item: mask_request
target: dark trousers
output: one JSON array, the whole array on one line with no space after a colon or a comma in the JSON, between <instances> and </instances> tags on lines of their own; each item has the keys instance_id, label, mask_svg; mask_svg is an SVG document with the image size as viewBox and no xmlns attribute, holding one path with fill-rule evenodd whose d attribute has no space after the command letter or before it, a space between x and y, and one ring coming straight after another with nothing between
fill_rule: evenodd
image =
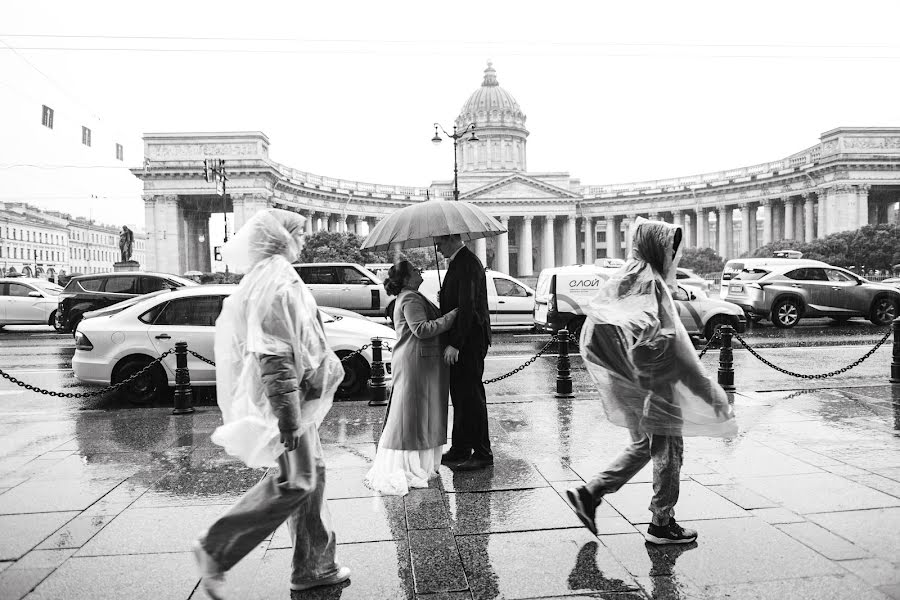
<instances>
[{"instance_id":1,"label":"dark trousers","mask_svg":"<svg viewBox=\"0 0 900 600\"><path fill-rule=\"evenodd\" d=\"M486 349L475 346L460 350L458 362L450 368L450 395L454 411L452 434L452 451L461 452L472 450L474 456L480 458L492 457L488 428L488 421L485 389L482 382Z\"/></svg>"}]
</instances>

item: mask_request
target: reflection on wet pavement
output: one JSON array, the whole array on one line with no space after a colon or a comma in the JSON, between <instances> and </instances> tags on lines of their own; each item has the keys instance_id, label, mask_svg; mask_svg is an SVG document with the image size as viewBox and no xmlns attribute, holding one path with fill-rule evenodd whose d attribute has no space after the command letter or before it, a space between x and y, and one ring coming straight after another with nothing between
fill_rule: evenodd
<instances>
[{"instance_id":1,"label":"reflection on wet pavement","mask_svg":"<svg viewBox=\"0 0 900 600\"><path fill-rule=\"evenodd\" d=\"M562 401L506 379L488 399L495 465L480 472L455 472L443 467L427 489L416 489L404 498L378 496L361 483L373 459L385 409L358 402L337 403L320 430L328 469L326 490L339 545L338 560L354 569L351 581L340 586L289 595L290 538L281 527L230 573L235 598L491 599L496 598L652 598L656 599L809 597L854 598L900 597L900 536L883 534L900 529L900 386L882 385L761 392L740 389L734 400L742 431L734 440L687 438L681 493L676 510L679 520L700 531L697 543L660 548L643 542L652 484L649 468L602 503L597 512L598 537L584 529L563 498L565 489L590 477L620 451L628 433L609 424L582 373L576 373L577 398ZM230 458L208 440L221 418L215 406L201 406L194 415L173 416L167 407L99 411L40 399L24 405L21 395L0 396L0 558L0 598L202 598L189 550L195 535L264 474ZM548 377L553 364L535 364L536 372Z\"/></svg>"}]
</instances>

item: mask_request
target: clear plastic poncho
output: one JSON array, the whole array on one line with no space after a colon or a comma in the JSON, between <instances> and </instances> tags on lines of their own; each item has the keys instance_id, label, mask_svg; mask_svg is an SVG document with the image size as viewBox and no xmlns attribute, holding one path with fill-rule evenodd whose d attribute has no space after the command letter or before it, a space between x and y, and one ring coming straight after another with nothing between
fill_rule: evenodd
<instances>
[{"instance_id":1,"label":"clear plastic poncho","mask_svg":"<svg viewBox=\"0 0 900 600\"><path fill-rule=\"evenodd\" d=\"M334 395L344 376L342 364L329 347L314 298L291 265L301 250L304 218L294 213L276 209L267 209L254 215L223 248L223 257L236 271L245 273L236 291L226 299L216 325L215 346L217 385L217 400L225 423L213 433L211 440L251 467L270 467L276 465L276 458L283 452L277 418L268 399L261 376L258 355L275 355L293 361L300 387L299 431L319 426L332 405Z\"/></svg>"},{"instance_id":2,"label":"clear plastic poncho","mask_svg":"<svg viewBox=\"0 0 900 600\"><path fill-rule=\"evenodd\" d=\"M733 412L725 392L705 371L681 321L670 290L675 284L676 268L681 256L681 229L671 224L637 218L630 233L633 240L632 257L604 283L588 306L580 340L581 353L590 374L598 387L608 419L614 424L650 434L677 436L732 436L738 432Z\"/></svg>"}]
</instances>

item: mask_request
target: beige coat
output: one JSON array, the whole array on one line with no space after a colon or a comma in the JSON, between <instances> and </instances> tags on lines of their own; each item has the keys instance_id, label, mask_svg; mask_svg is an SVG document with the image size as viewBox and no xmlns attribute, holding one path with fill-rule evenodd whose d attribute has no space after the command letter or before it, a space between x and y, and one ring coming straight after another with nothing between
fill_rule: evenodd
<instances>
[{"instance_id":1,"label":"beige coat","mask_svg":"<svg viewBox=\"0 0 900 600\"><path fill-rule=\"evenodd\" d=\"M446 443L449 388L449 370L442 361L443 346L439 335L450 329L455 315L440 316L440 310L419 293L411 290L403 290L398 297L394 310L394 325L397 335L392 354L393 387L381 443L384 447L397 450L421 450L438 447Z\"/></svg>"}]
</instances>

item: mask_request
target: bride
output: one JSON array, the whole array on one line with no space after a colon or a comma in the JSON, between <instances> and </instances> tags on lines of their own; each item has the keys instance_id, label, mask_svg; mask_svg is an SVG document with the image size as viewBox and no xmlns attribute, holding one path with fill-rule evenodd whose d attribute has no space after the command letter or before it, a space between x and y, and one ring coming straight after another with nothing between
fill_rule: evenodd
<instances>
[{"instance_id":1,"label":"bride","mask_svg":"<svg viewBox=\"0 0 900 600\"><path fill-rule=\"evenodd\" d=\"M397 336L392 352L393 387L385 421L373 465L365 477L366 486L385 495L406 495L411 487L427 487L429 478L437 474L443 446L446 442L449 388L449 372L442 359L443 351L440 334L450 329L456 316L456 309L442 317L439 309L417 291L423 280L419 270L405 259L392 266L384 283L387 294L397 296L392 317Z\"/></svg>"}]
</instances>

